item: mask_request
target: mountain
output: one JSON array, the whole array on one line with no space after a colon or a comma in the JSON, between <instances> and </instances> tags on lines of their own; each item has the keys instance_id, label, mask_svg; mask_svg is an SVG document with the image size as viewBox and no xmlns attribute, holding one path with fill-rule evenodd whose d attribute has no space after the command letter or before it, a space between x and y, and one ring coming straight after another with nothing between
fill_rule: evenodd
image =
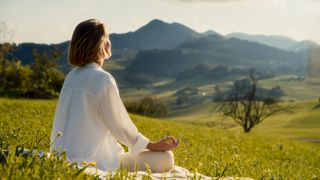
<instances>
[{"instance_id":1,"label":"mountain","mask_svg":"<svg viewBox=\"0 0 320 180\"><path fill-rule=\"evenodd\" d=\"M253 68L263 73L284 74L288 73L303 72L306 66L306 59L302 54L283 50L265 45L235 38L226 38L219 35L211 34L213 35L203 36L196 39L188 40L180 44L176 49L166 50L145 50L139 51L136 57L135 57L127 68L127 71L133 73L145 73L157 76L172 77L176 77L181 73L200 65L219 65L242 68Z\"/></svg>"},{"instance_id":2,"label":"mountain","mask_svg":"<svg viewBox=\"0 0 320 180\"><path fill-rule=\"evenodd\" d=\"M215 35L211 35L209 36L203 37L185 42L180 45L178 49L191 50L196 51L204 53L209 54L216 57L223 56L222 61L226 62L227 57L239 59L240 58L250 63L259 62L272 63L289 63L291 64L300 61L300 57L298 53L286 51L276 48L262 44L239 39L235 38L228 38L222 37ZM238 63L243 64L243 61L238 60L232 63Z\"/></svg>"},{"instance_id":3,"label":"mountain","mask_svg":"<svg viewBox=\"0 0 320 180\"><path fill-rule=\"evenodd\" d=\"M296 52L308 50L315 47L320 46L314 42L309 40L301 41L297 41L291 38L285 36L271 35L270 36L264 35L253 35L242 33L232 33L225 36L228 38L236 38L253 42L255 42L273 47L285 50L294 51Z\"/></svg>"},{"instance_id":4,"label":"mountain","mask_svg":"<svg viewBox=\"0 0 320 180\"><path fill-rule=\"evenodd\" d=\"M210 30L207 31L203 33L202 32L202 36L215 35L222 37L222 35L214 31Z\"/></svg>"},{"instance_id":5,"label":"mountain","mask_svg":"<svg viewBox=\"0 0 320 180\"><path fill-rule=\"evenodd\" d=\"M167 23L157 19L155 19L135 31L121 34L111 33L110 37L112 44L113 58L117 59L117 57L123 57L127 58L132 56L131 54L127 55L129 49L134 56L138 50L151 49L171 49L177 46L183 42L187 40L201 36L201 34L181 24L177 23ZM33 60L32 54L32 50L35 49L40 52L44 51L48 51L53 48L60 49L63 53L63 57L59 59L61 63L65 66L67 65L67 50L69 45L69 41L68 41L57 44L45 44L27 43L23 43L19 44L12 54L11 53L10 58L16 59L20 59L23 64L30 64Z\"/></svg>"},{"instance_id":6,"label":"mountain","mask_svg":"<svg viewBox=\"0 0 320 180\"><path fill-rule=\"evenodd\" d=\"M253 42L257 42L261 44L263 44L281 49L287 50L298 43L299 42L295 40L284 36L276 36L258 35L253 35L242 33L232 33L230 34L229 34L225 37L232 38L236 38Z\"/></svg>"},{"instance_id":7,"label":"mountain","mask_svg":"<svg viewBox=\"0 0 320 180\"><path fill-rule=\"evenodd\" d=\"M132 50L151 49L170 49L175 47L181 43L189 39L195 38L200 36L200 33L197 32L181 24L177 23L167 23L157 19L150 22L144 26L135 31L122 34L111 34L110 37L114 49L128 49Z\"/></svg>"},{"instance_id":8,"label":"mountain","mask_svg":"<svg viewBox=\"0 0 320 180\"><path fill-rule=\"evenodd\" d=\"M299 42L292 46L288 48L289 50L297 52L306 51L310 50L311 49L319 47L319 45L312 41L307 40Z\"/></svg>"},{"instance_id":9,"label":"mountain","mask_svg":"<svg viewBox=\"0 0 320 180\"><path fill-rule=\"evenodd\" d=\"M135 55L138 50L151 49L171 49L188 40L211 34L219 34L213 31L208 31L204 33L199 33L195 31L188 27L178 23L167 23L158 19L154 19L145 25L135 31L121 34L114 33L110 34L110 38L112 43L113 58L117 59L118 57L123 58L130 58ZM57 44L45 44L27 43L23 43L19 44L13 53L11 57L12 58L20 59L23 64L30 64L33 60L32 53L32 49L36 49L40 52L47 51L52 48L57 48L61 50L64 54L60 61L66 64L67 54L67 49L69 45L69 41L68 41ZM131 50L131 54L127 52Z\"/></svg>"},{"instance_id":10,"label":"mountain","mask_svg":"<svg viewBox=\"0 0 320 180\"><path fill-rule=\"evenodd\" d=\"M159 76L175 77L180 73L201 64L219 65L257 68L264 71L270 71L286 73L288 72L301 71L305 66L305 56L302 56L300 52L294 52L280 49L270 45L271 44L277 44L282 47L290 48L294 50L304 48L315 45L311 41L297 42L291 39L283 37L276 37L262 36L266 41L269 37L269 45L241 39L249 38L251 35L236 34L224 36L210 30L203 33L199 33L179 23L168 23L155 19L135 31L121 34L110 34L112 45L113 59L129 60L124 65L128 71L138 73L145 72ZM60 58L59 63L61 69L68 69L67 58L67 52L69 41L58 44L45 44L25 43L19 44L15 50L10 56L15 59L20 59L23 64L29 64L33 61L32 54L32 50L35 49L39 52L48 51L53 48L60 49L64 55Z\"/></svg>"},{"instance_id":11,"label":"mountain","mask_svg":"<svg viewBox=\"0 0 320 180\"><path fill-rule=\"evenodd\" d=\"M56 49L60 50L61 51L63 55L62 56L58 61L59 64L63 64L63 65L67 64L67 54L69 43L69 41L65 41L67 42L64 42L56 44L47 44L27 43L22 43L16 46L16 47L11 54L10 52L9 59L18 59L22 61L22 64L29 64L33 62L33 50L35 50L39 53L44 53L42 52L50 53L51 50Z\"/></svg>"}]
</instances>

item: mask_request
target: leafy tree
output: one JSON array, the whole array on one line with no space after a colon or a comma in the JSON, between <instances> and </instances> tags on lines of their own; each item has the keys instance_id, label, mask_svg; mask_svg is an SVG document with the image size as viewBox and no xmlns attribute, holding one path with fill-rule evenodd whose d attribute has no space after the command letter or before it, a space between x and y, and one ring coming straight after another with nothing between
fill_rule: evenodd
<instances>
[{"instance_id":1,"label":"leafy tree","mask_svg":"<svg viewBox=\"0 0 320 180\"><path fill-rule=\"evenodd\" d=\"M21 61L17 59L8 59L9 56L16 47L16 44L6 43L2 43L0 46L0 94L7 96L25 96L35 98L49 98L57 96L61 88L64 78L64 74L57 69L57 65L56 60L61 56L61 52L54 49L49 53L45 51L41 54L34 50L33 53L34 62L30 65L22 65Z\"/></svg>"},{"instance_id":2,"label":"leafy tree","mask_svg":"<svg viewBox=\"0 0 320 180\"><path fill-rule=\"evenodd\" d=\"M39 53L35 50L33 50L33 53L34 63L29 66L32 71L30 78L33 85L31 89L28 93L28 96L38 98L47 98L54 97L58 96L58 94L62 86L64 78L64 74L60 71L57 69L57 65L56 60L61 56L61 52L58 50L54 49L49 55L45 50L43 53Z\"/></svg>"},{"instance_id":3,"label":"leafy tree","mask_svg":"<svg viewBox=\"0 0 320 180\"><path fill-rule=\"evenodd\" d=\"M30 84L32 83L29 83L32 72L29 66L23 66L20 61L16 61L0 60L1 67L0 68L0 77L1 75L0 84L0 90L2 93L7 92L4 94L26 93L30 88Z\"/></svg>"},{"instance_id":4,"label":"leafy tree","mask_svg":"<svg viewBox=\"0 0 320 180\"><path fill-rule=\"evenodd\" d=\"M22 65L20 60L9 60L6 58L8 54L10 54L12 51L16 46L15 44L7 43L4 43L0 45L0 93L3 95L10 95L20 93L24 93L28 91L29 87L29 83L28 83L31 72L32 73L29 67L30 66L24 66Z\"/></svg>"},{"instance_id":5,"label":"leafy tree","mask_svg":"<svg viewBox=\"0 0 320 180\"><path fill-rule=\"evenodd\" d=\"M288 106L279 105L279 101L271 97L266 98L262 99L257 98L258 81L255 75L253 70L249 74L249 79L245 81L236 81L236 87L233 92L229 94L228 99L221 103L218 109L221 112L226 116L231 118L243 128L244 132L249 132L256 125L260 123L267 118L277 113L282 111L287 112L291 112Z\"/></svg>"}]
</instances>

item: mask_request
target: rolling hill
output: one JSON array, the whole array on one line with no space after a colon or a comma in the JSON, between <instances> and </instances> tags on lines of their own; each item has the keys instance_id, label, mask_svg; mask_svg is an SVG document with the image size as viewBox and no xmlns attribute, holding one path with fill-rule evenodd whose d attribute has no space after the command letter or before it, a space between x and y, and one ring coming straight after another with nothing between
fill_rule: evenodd
<instances>
[{"instance_id":1,"label":"rolling hill","mask_svg":"<svg viewBox=\"0 0 320 180\"><path fill-rule=\"evenodd\" d=\"M314 42L306 40L304 41L298 41L291 38L284 36L272 35L266 36L268 35L253 35L242 33L231 33L225 36L228 38L236 38L249 41L251 42L255 42L266 45L284 50L299 52L300 51L305 51L315 47L320 46Z\"/></svg>"},{"instance_id":2,"label":"rolling hill","mask_svg":"<svg viewBox=\"0 0 320 180\"><path fill-rule=\"evenodd\" d=\"M186 41L186 42L180 44L176 49L164 50L145 50L139 51L135 57L127 67L127 70L132 73L143 73L166 77L171 77L175 78L177 74L195 67L201 64L206 65L222 65L232 67L237 67L250 69L253 68L262 73L282 74L297 73L304 73L306 66L306 59L302 54L298 53L281 50L276 48L257 43L247 41L234 38L226 38L213 34Z\"/></svg>"},{"instance_id":3,"label":"rolling hill","mask_svg":"<svg viewBox=\"0 0 320 180\"><path fill-rule=\"evenodd\" d=\"M298 117L292 120L278 119L269 123L262 123L260 130L264 128L268 130L263 132L255 131L249 134L245 134L239 129L235 128L227 129L194 125L169 121L162 119L154 119L132 114L129 115L140 131L149 138L154 141L166 135L171 135L179 139L181 143L178 148L172 150L175 156L175 163L188 169L193 172L199 172L208 176L215 177L248 177L256 179L316 179L320 176L319 161L320 157L319 152L320 148L318 144L288 139L287 133L290 133L295 126L299 126L304 121L300 116L310 112L310 103L302 103L296 105L304 107ZM50 135L53 116L57 100L31 100L23 99L17 100L0 98L0 152L3 158L2 150L9 149L14 152L16 147L49 151L50 145ZM81 169L73 168L63 158L55 156L50 156L50 158L41 158L37 156L17 156L13 153L9 157L7 162L0 158L0 177L6 179L96 179L96 177L90 176L86 176ZM312 127L308 127L304 125L302 131L294 131L302 136L306 133L305 129L319 128L319 121L313 121ZM125 179L126 173L122 172L117 179ZM317 114L311 114L308 116L314 116Z\"/></svg>"}]
</instances>

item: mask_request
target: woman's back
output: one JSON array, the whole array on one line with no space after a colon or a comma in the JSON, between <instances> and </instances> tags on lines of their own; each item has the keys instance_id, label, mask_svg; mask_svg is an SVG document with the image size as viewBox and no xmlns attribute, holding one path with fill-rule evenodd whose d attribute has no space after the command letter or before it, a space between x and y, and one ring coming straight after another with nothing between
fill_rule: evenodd
<instances>
[{"instance_id":1,"label":"woman's back","mask_svg":"<svg viewBox=\"0 0 320 180\"><path fill-rule=\"evenodd\" d=\"M102 94L104 88L114 85L115 82L112 76L108 73L104 71L95 63L90 63L83 67L72 70L68 75L65 81L59 98L55 116L53 129L51 138L53 142L52 148L56 150L60 149L67 151L67 156L70 160L79 162L83 161L96 160L98 155L101 158L99 154L107 148L112 149L111 147L118 147L117 152L122 152L122 150L111 135L98 113L99 100ZM63 132L63 136L56 139L58 132ZM104 157L110 160L112 160L112 157ZM114 162L118 160L113 158Z\"/></svg>"}]
</instances>

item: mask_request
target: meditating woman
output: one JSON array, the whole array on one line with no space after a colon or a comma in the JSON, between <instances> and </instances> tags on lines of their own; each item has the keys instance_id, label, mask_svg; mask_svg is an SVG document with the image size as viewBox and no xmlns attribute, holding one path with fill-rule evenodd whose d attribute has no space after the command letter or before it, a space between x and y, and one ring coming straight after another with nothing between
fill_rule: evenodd
<instances>
[{"instance_id":1,"label":"meditating woman","mask_svg":"<svg viewBox=\"0 0 320 180\"><path fill-rule=\"evenodd\" d=\"M149 164L151 172L169 172L174 166L174 159L173 154L170 150L178 146L179 140L169 136L162 139L156 142L151 142L149 139L139 132L134 124L131 120L121 100L116 82L112 75L102 69L103 61L111 57L111 43L104 24L98 20L90 19L78 24L73 33L69 48L68 57L69 63L75 67L66 77L59 98L56 109L52 131L51 140L51 151L65 151L68 159L81 165L82 161L91 162L96 162L98 169L113 171L121 167L126 168L130 171L137 170L146 170L145 164ZM128 152L124 152L123 148L118 142L128 146Z\"/></svg>"}]
</instances>

